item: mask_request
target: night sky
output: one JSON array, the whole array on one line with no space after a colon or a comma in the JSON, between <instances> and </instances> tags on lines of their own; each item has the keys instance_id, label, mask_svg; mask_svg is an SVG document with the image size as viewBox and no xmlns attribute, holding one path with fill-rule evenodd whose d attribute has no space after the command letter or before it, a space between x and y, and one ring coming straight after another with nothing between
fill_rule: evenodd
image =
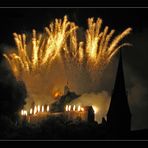
<instances>
[{"instance_id":1,"label":"night sky","mask_svg":"<svg viewBox=\"0 0 148 148\"><path fill-rule=\"evenodd\" d=\"M148 67L147 69L148 58L148 8L86 8L42 8L11 8L0 8L0 41L1 52L8 46L15 46L12 33L14 32L21 33L26 33L31 32L33 28L39 31L42 31L44 27L48 25L50 21L54 20L56 18L62 18L65 14L69 16L69 20L74 21L77 25L82 27L86 29L87 27L87 18L92 17L96 18L101 17L103 20L103 26L107 25L112 29L116 29L116 33L119 33L128 27L132 27L133 29L132 33L124 40L133 44L132 48L124 48L124 54L123 52L125 71L125 76L127 88L131 85L128 81L132 79L136 81L132 85L138 84L134 87L135 89L135 101L133 97L131 101L132 111L134 113L133 122L135 122L134 127L138 129L144 128L148 128L148 116L147 118L148 110Z\"/></svg>"}]
</instances>

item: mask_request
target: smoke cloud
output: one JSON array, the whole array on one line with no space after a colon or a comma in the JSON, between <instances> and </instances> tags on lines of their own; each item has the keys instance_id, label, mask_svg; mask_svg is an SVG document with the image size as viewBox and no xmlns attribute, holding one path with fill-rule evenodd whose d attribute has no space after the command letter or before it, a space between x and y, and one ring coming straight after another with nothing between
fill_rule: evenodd
<instances>
[{"instance_id":1,"label":"smoke cloud","mask_svg":"<svg viewBox=\"0 0 148 148\"><path fill-rule=\"evenodd\" d=\"M103 91L99 93L86 93L82 95L77 99L71 102L72 106L73 105L79 106L77 105L86 106L90 106L90 104L93 108L95 113L95 120L99 123L103 122L102 121L102 117L103 117L107 118L106 117L109 106L110 101L110 97L108 93L109 92Z\"/></svg>"}]
</instances>

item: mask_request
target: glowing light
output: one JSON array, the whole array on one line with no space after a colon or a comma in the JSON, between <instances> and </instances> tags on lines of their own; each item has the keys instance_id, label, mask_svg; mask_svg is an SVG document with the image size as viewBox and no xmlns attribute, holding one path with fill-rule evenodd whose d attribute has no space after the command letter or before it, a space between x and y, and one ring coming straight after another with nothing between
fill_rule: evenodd
<instances>
[{"instance_id":1,"label":"glowing light","mask_svg":"<svg viewBox=\"0 0 148 148\"><path fill-rule=\"evenodd\" d=\"M54 96L56 98L60 95L59 92L56 92Z\"/></svg>"},{"instance_id":2,"label":"glowing light","mask_svg":"<svg viewBox=\"0 0 148 148\"><path fill-rule=\"evenodd\" d=\"M28 114L26 110L25 109L23 115L27 116L27 114Z\"/></svg>"},{"instance_id":3,"label":"glowing light","mask_svg":"<svg viewBox=\"0 0 148 148\"><path fill-rule=\"evenodd\" d=\"M21 110L21 114L23 117L24 113L24 110Z\"/></svg>"},{"instance_id":4,"label":"glowing light","mask_svg":"<svg viewBox=\"0 0 148 148\"><path fill-rule=\"evenodd\" d=\"M74 104L73 109L74 112L76 108L76 107Z\"/></svg>"},{"instance_id":5,"label":"glowing light","mask_svg":"<svg viewBox=\"0 0 148 148\"><path fill-rule=\"evenodd\" d=\"M40 112L40 105L38 105L38 112Z\"/></svg>"},{"instance_id":6,"label":"glowing light","mask_svg":"<svg viewBox=\"0 0 148 148\"><path fill-rule=\"evenodd\" d=\"M78 107L78 111L80 111L81 110L81 106L79 105Z\"/></svg>"},{"instance_id":7,"label":"glowing light","mask_svg":"<svg viewBox=\"0 0 148 148\"><path fill-rule=\"evenodd\" d=\"M92 106L95 114L99 112L99 108L93 105L94 106Z\"/></svg>"},{"instance_id":8,"label":"glowing light","mask_svg":"<svg viewBox=\"0 0 148 148\"><path fill-rule=\"evenodd\" d=\"M49 104L47 107L47 112L49 112Z\"/></svg>"},{"instance_id":9,"label":"glowing light","mask_svg":"<svg viewBox=\"0 0 148 148\"><path fill-rule=\"evenodd\" d=\"M68 105L66 105L65 110L68 111Z\"/></svg>"},{"instance_id":10,"label":"glowing light","mask_svg":"<svg viewBox=\"0 0 148 148\"><path fill-rule=\"evenodd\" d=\"M37 107L35 105L34 110L34 114L38 113L37 112Z\"/></svg>"},{"instance_id":11,"label":"glowing light","mask_svg":"<svg viewBox=\"0 0 148 148\"><path fill-rule=\"evenodd\" d=\"M31 108L30 110L30 114L32 114L33 113L33 109Z\"/></svg>"},{"instance_id":12,"label":"glowing light","mask_svg":"<svg viewBox=\"0 0 148 148\"><path fill-rule=\"evenodd\" d=\"M68 106L68 111L71 111L71 105Z\"/></svg>"},{"instance_id":13,"label":"glowing light","mask_svg":"<svg viewBox=\"0 0 148 148\"><path fill-rule=\"evenodd\" d=\"M84 109L85 108L81 107L81 111L84 111Z\"/></svg>"},{"instance_id":14,"label":"glowing light","mask_svg":"<svg viewBox=\"0 0 148 148\"><path fill-rule=\"evenodd\" d=\"M44 112L44 106L42 104L42 112Z\"/></svg>"}]
</instances>

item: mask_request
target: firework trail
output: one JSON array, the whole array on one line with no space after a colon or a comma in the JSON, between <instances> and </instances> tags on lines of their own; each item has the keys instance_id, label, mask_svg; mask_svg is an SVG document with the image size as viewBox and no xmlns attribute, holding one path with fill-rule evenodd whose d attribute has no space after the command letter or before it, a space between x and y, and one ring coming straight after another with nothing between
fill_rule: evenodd
<instances>
[{"instance_id":1,"label":"firework trail","mask_svg":"<svg viewBox=\"0 0 148 148\"><path fill-rule=\"evenodd\" d=\"M81 64L85 62L86 62L87 68L91 68L91 67L95 68L93 70L101 69L102 68L108 64L112 58L121 47L130 45L129 43L125 43L120 45L118 45L121 40L131 32L132 28L128 28L122 32L122 33L117 36L111 41L115 32L115 30L111 30L109 33L109 28L107 25L101 33L102 18L101 20L99 17L95 23L93 18L89 18L88 21L88 29L86 30L85 39L86 39L85 42L79 42L77 41L77 37L76 30L72 31L70 35L70 46L65 46L63 51L66 56L65 57L66 59L70 61L72 60L77 61L77 63Z\"/></svg>"},{"instance_id":2,"label":"firework trail","mask_svg":"<svg viewBox=\"0 0 148 148\"><path fill-rule=\"evenodd\" d=\"M70 29L67 28L70 26L70 21L69 23L66 16L65 16L63 21L63 23L61 19L55 19L55 23L53 24L52 22L49 26L49 28L47 27L45 27L45 34L40 34L37 36L36 32L33 28L32 36L31 49L31 55L29 55L30 49L27 48L26 37L26 35L24 34L20 35L20 34L13 33L15 42L17 47L18 53L6 54L4 54L5 57L8 61L16 77L22 74L23 73L30 73L39 71L43 68L41 67L45 67L49 64L50 65L55 58L60 52L61 49L65 43L68 36L75 28L76 30L76 26L74 26Z\"/></svg>"}]
</instances>

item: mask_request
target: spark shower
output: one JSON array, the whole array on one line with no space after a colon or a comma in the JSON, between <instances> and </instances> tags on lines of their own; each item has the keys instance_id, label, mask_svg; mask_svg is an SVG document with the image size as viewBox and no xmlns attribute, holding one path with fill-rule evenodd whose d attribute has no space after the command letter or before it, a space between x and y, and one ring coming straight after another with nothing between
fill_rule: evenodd
<instances>
[{"instance_id":1,"label":"spark shower","mask_svg":"<svg viewBox=\"0 0 148 148\"><path fill-rule=\"evenodd\" d=\"M128 28L118 35L114 36L116 30L113 29L109 31L109 27L105 25L104 29L101 28L102 24L102 19L98 18L95 22L94 18L88 18L88 29L85 31L81 31L79 27L73 22L69 21L67 15L62 19L56 19L52 22L44 29L43 33L37 33L35 29L33 29L31 39L28 34L22 34L13 33L17 49L13 50L9 50L9 52L5 53L4 56L8 62L16 79L24 82L26 86L28 94L26 106L31 104L31 101L35 101L36 104L45 102L50 103L54 101L54 95L57 91L61 92L68 79L71 84L72 88L80 93L84 93L88 91L84 88L81 92L79 85L84 82L86 77L89 83L93 83L96 77L99 77L98 73L102 73L105 68L109 63L113 57L118 51L121 47L131 45L128 43L124 43L119 45L122 39L126 37L132 30L132 28ZM85 34L85 37L80 39L78 32Z\"/></svg>"}]
</instances>

